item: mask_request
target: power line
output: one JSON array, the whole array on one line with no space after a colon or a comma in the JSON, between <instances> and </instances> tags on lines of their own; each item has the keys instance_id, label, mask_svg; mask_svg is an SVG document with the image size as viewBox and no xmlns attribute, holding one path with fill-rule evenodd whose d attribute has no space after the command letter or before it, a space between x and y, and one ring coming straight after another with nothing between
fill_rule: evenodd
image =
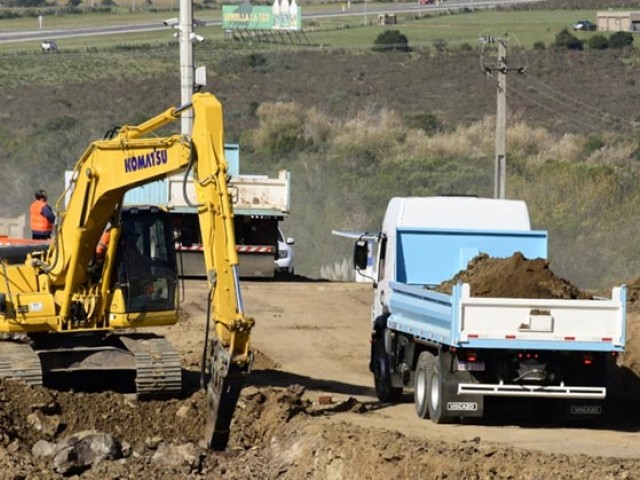
<instances>
[{"instance_id":1,"label":"power line","mask_svg":"<svg viewBox=\"0 0 640 480\"><path fill-rule=\"evenodd\" d=\"M515 83L521 87L527 88L531 88L534 92L547 100L573 110L580 114L591 118L591 120L599 122L610 127L623 128L633 131L633 128L629 122L623 121L621 126L619 123L621 119L609 119L605 113L596 114L586 109L577 106L566 100L562 97L553 95L540 90L538 90L520 79L516 79ZM561 112L564 117L568 117L569 116L566 111L555 110Z\"/></svg>"}]
</instances>

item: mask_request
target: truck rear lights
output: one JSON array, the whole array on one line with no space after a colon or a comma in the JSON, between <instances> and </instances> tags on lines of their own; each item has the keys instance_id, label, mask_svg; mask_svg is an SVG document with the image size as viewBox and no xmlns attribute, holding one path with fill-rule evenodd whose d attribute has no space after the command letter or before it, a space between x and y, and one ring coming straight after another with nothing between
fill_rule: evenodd
<instances>
[{"instance_id":1,"label":"truck rear lights","mask_svg":"<svg viewBox=\"0 0 640 480\"><path fill-rule=\"evenodd\" d=\"M517 355L518 359L537 359L539 358L539 354L538 353L524 352L519 352Z\"/></svg>"},{"instance_id":2,"label":"truck rear lights","mask_svg":"<svg viewBox=\"0 0 640 480\"><path fill-rule=\"evenodd\" d=\"M475 352L466 352L466 361L472 363L477 361L477 353Z\"/></svg>"},{"instance_id":3,"label":"truck rear lights","mask_svg":"<svg viewBox=\"0 0 640 480\"><path fill-rule=\"evenodd\" d=\"M585 354L587 353L583 354L583 364L586 365L592 365L593 363L593 355L591 354Z\"/></svg>"}]
</instances>

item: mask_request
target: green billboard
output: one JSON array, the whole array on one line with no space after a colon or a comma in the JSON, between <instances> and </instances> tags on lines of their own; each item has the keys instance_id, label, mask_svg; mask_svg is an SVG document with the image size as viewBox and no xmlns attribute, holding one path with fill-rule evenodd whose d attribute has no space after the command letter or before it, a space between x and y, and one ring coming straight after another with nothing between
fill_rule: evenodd
<instances>
[{"instance_id":1,"label":"green billboard","mask_svg":"<svg viewBox=\"0 0 640 480\"><path fill-rule=\"evenodd\" d=\"M297 5L295 0L274 0L273 6L253 6L245 3L238 5L223 5L222 10L222 27L226 30L240 29L255 30L276 30L301 31L301 8Z\"/></svg>"}]
</instances>

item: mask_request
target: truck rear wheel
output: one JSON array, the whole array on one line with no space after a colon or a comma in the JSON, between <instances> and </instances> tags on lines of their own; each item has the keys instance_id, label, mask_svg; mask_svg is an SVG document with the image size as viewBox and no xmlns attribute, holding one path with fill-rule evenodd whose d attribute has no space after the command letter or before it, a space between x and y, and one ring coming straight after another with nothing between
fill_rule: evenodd
<instances>
[{"instance_id":1,"label":"truck rear wheel","mask_svg":"<svg viewBox=\"0 0 640 480\"><path fill-rule=\"evenodd\" d=\"M384 345L384 336L382 335L374 341L372 352L372 367L374 378L374 383L377 396L381 402L390 403L394 403L399 401L402 395L403 389L398 387L393 387L392 384L389 359L386 353Z\"/></svg>"},{"instance_id":2,"label":"truck rear wheel","mask_svg":"<svg viewBox=\"0 0 640 480\"><path fill-rule=\"evenodd\" d=\"M432 421L437 424L451 423L453 419L450 415L447 414L446 407L447 399L445 393L441 358L439 357L435 359L433 371L430 382L428 384L428 405L429 415Z\"/></svg>"},{"instance_id":3,"label":"truck rear wheel","mask_svg":"<svg viewBox=\"0 0 640 480\"><path fill-rule=\"evenodd\" d=\"M417 415L424 419L429 418L428 398L429 392L429 384L432 378L435 364L435 356L426 350L419 355L416 368L414 387L414 401Z\"/></svg>"}]
</instances>

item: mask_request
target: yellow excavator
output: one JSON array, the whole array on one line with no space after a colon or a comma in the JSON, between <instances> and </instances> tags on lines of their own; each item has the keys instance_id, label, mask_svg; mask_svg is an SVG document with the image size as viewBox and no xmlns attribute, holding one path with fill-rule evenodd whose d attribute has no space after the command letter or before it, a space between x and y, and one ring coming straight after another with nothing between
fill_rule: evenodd
<instances>
[{"instance_id":1,"label":"yellow excavator","mask_svg":"<svg viewBox=\"0 0 640 480\"><path fill-rule=\"evenodd\" d=\"M58 219L54 235L47 249L29 253L23 263L1 262L0 277L0 376L18 378L32 385L42 384L49 374L72 372L121 372L122 378L132 372L139 397L177 394L181 388L181 371L179 355L163 337L140 332L139 328L176 324L178 317L178 289L174 243L177 236L166 212L158 206L122 207L126 190L181 172L193 175L203 242L207 281L209 286L207 328L205 333L202 384L207 389L208 411L204 439L211 449L226 449L230 424L244 379L250 370L253 358L249 343L253 320L245 316L240 289L226 161L224 155L222 108L216 97L209 93L196 93L190 104L172 108L136 126L125 126L111 132L110 138L93 142L75 165L69 187L56 204ZM189 109L193 110L194 123L191 135L154 136L150 134L181 117ZM96 248L106 232L110 239L103 258L96 258Z\"/></svg>"}]
</instances>

